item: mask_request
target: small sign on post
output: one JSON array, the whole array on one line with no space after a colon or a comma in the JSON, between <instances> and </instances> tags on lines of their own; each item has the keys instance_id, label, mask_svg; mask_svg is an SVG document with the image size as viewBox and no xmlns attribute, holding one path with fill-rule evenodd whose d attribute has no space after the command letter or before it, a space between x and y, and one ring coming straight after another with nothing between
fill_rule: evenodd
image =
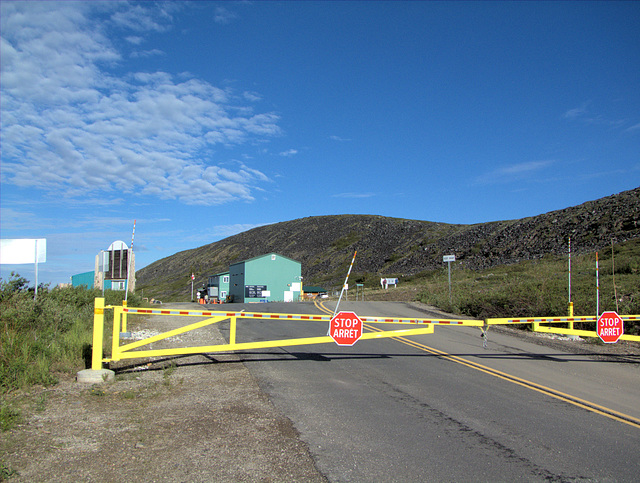
<instances>
[{"instance_id":1,"label":"small sign on post","mask_svg":"<svg viewBox=\"0 0 640 483\"><path fill-rule=\"evenodd\" d=\"M449 298L451 304L452 299L451 278L451 262L455 262L455 255L444 255L443 258L443 263L447 262L448 266L448 271L449 293Z\"/></svg>"}]
</instances>

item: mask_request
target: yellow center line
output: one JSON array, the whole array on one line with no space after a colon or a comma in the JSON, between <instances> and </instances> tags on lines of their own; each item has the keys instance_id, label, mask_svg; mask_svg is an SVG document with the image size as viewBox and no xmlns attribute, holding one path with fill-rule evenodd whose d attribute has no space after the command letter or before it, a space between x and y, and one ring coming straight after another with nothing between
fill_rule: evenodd
<instances>
[{"instance_id":1,"label":"yellow center line","mask_svg":"<svg viewBox=\"0 0 640 483\"><path fill-rule=\"evenodd\" d=\"M577 397L519 377L489 367L439 350L411 340L404 337L397 337L392 339L418 349L435 355L447 360L464 365L471 368L541 393L593 412L624 423L640 429L640 420L634 417ZM363 325L368 329L374 331L382 331L382 329L365 324Z\"/></svg>"},{"instance_id":2,"label":"yellow center line","mask_svg":"<svg viewBox=\"0 0 640 483\"><path fill-rule=\"evenodd\" d=\"M393 337L392 339L412 347L432 354L442 358L484 373L538 392L573 405L629 425L634 427L640 429L640 420L631 416L600 405L537 383L492 368L433 348L404 337ZM321 311L328 314L333 315L333 312L324 306L322 302L314 301L315 306ZM363 324L364 328L374 332L383 332L383 330L368 324Z\"/></svg>"},{"instance_id":3,"label":"yellow center line","mask_svg":"<svg viewBox=\"0 0 640 483\"><path fill-rule=\"evenodd\" d=\"M519 377L489 367L436 349L403 337L394 337L392 339L418 349L432 354L442 358L468 367L546 395L582 408L594 413L602 415L640 429L640 420L634 417L577 397ZM324 303L314 301L317 308L322 311L329 314L334 314L322 304ZM363 324L363 327L371 331L384 332L380 328L367 324Z\"/></svg>"}]
</instances>

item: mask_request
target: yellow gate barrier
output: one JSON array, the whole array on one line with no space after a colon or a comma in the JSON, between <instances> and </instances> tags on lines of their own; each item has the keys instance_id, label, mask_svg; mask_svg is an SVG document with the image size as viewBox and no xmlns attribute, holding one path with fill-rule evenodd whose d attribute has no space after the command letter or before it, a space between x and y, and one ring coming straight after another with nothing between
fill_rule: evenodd
<instances>
[{"instance_id":1,"label":"yellow gate barrier","mask_svg":"<svg viewBox=\"0 0 640 483\"><path fill-rule=\"evenodd\" d=\"M575 316L573 317L556 317L500 318L490 318L486 320L486 326L497 325L524 324L531 324L531 329L535 332L550 333L562 335L571 335L583 337L599 337L596 331L574 329L574 323L578 322L591 323L597 323L598 316ZM620 336L620 340L635 341L640 342L640 336L624 334ZM625 321L635 321L640 320L640 315L619 315ZM566 324L567 328L561 327L557 327L545 324Z\"/></svg>"},{"instance_id":2,"label":"yellow gate barrier","mask_svg":"<svg viewBox=\"0 0 640 483\"><path fill-rule=\"evenodd\" d=\"M198 354L328 343L336 342L328 335L311 337L252 342L236 342L237 319L283 319L293 321L331 321L331 315L284 314L272 313L217 311L202 311L171 309L151 309L122 306L104 306L104 298L95 298L92 364L91 370L102 370L102 362L114 362L124 359ZM532 324L532 331L588 337L599 337L596 331L577 330L572 327L575 322L597 322L596 316L569 317L507 318L492 318L484 320L451 319L392 318L386 317L358 316L364 322L382 324L421 325L421 328L392 330L375 332L363 332L359 340L399 337L433 333L435 325L480 327L483 333L484 344L486 348L487 331L491 325ZM138 341L120 345L121 332L127 332L127 314L164 315L169 316L206 317L206 319ZM226 320L230 320L229 343L203 346L156 349L136 350L149 344ZM103 358L104 310L114 310L111 358ZM624 334L619 339L633 341L640 341L640 336ZM640 320L639 315L620 315L623 320L631 321ZM568 328L557 327L541 324L558 324L567 324Z\"/></svg>"},{"instance_id":3,"label":"yellow gate barrier","mask_svg":"<svg viewBox=\"0 0 640 483\"><path fill-rule=\"evenodd\" d=\"M125 359L196 354L317 344L336 342L329 335L312 337L252 342L236 342L237 327L237 319L283 319L293 321L326 321L328 326L332 316L325 315L289 314L246 312L210 311L170 309L151 309L122 306L105 306L103 297L95 299L92 370L101 370L103 362L114 362ZM127 316L135 314L198 317L207 317L206 319L138 341L120 345L121 332L126 332ZM395 318L364 316L359 318L364 322L380 324L423 325L421 328L391 330L387 331L362 333L360 340L407 336L434 333L434 325L469 325L482 327L485 322L478 320ZM226 320L230 320L229 343L203 346L156 349L134 350L152 343ZM114 314L111 357L103 359L104 310L113 310Z\"/></svg>"}]
</instances>

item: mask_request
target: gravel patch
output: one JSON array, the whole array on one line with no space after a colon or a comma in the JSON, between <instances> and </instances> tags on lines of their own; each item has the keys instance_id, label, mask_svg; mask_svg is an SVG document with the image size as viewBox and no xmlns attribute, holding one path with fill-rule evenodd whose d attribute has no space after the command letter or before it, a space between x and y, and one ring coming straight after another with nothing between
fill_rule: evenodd
<instances>
[{"instance_id":1,"label":"gravel patch","mask_svg":"<svg viewBox=\"0 0 640 483\"><path fill-rule=\"evenodd\" d=\"M95 385L80 384L68 376L52 387L35 387L26 392L13 393L4 399L13 406L22 408L21 424L0 435L0 482L6 476L12 482L133 482L179 481L188 482L297 481L322 482L327 480L317 470L306 446L301 440L291 421L277 411L250 373L233 353L122 361L110 367L116 371L116 381ZM144 320L129 319L132 340L147 337L187 324L182 317L147 316ZM205 345L222 343L223 339L214 325L152 344L157 348L172 345Z\"/></svg>"}]
</instances>

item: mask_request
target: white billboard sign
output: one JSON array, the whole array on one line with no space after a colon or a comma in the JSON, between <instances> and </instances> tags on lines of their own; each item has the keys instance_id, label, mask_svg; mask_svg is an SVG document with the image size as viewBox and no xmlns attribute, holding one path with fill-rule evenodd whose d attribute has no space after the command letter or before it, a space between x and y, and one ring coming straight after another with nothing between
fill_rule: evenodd
<instances>
[{"instance_id":1,"label":"white billboard sign","mask_svg":"<svg viewBox=\"0 0 640 483\"><path fill-rule=\"evenodd\" d=\"M0 264L21 264L42 263L46 262L46 239L2 239L0 242Z\"/></svg>"},{"instance_id":2,"label":"white billboard sign","mask_svg":"<svg viewBox=\"0 0 640 483\"><path fill-rule=\"evenodd\" d=\"M455 255L446 255L444 256L443 257L443 262L455 262L456 258L455 259Z\"/></svg>"}]
</instances>

